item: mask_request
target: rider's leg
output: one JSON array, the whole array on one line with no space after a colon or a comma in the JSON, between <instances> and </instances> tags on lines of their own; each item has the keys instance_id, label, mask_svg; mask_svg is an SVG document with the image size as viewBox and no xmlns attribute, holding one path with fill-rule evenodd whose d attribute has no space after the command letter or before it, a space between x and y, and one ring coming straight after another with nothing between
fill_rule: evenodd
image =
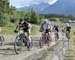
<instances>
[{"instance_id":1,"label":"rider's leg","mask_svg":"<svg viewBox=\"0 0 75 60\"><path fill-rule=\"evenodd\" d=\"M51 35L50 37L51 33L52 32L48 32L48 39L51 40Z\"/></svg>"},{"instance_id":2,"label":"rider's leg","mask_svg":"<svg viewBox=\"0 0 75 60\"><path fill-rule=\"evenodd\" d=\"M48 41L47 45L48 43L48 47L51 39L50 34L50 32L48 32L48 38L47 36L48 40Z\"/></svg>"},{"instance_id":3,"label":"rider's leg","mask_svg":"<svg viewBox=\"0 0 75 60\"><path fill-rule=\"evenodd\" d=\"M45 33L45 42L49 47L49 45L50 33L48 32L49 33Z\"/></svg>"},{"instance_id":4,"label":"rider's leg","mask_svg":"<svg viewBox=\"0 0 75 60\"><path fill-rule=\"evenodd\" d=\"M27 35L29 42L31 42L31 38L30 33L31 33L30 28L27 33Z\"/></svg>"},{"instance_id":5,"label":"rider's leg","mask_svg":"<svg viewBox=\"0 0 75 60\"><path fill-rule=\"evenodd\" d=\"M25 45L26 47L27 45L27 34L24 30L24 37L25 37L23 41L23 42Z\"/></svg>"},{"instance_id":6,"label":"rider's leg","mask_svg":"<svg viewBox=\"0 0 75 60\"><path fill-rule=\"evenodd\" d=\"M29 32L27 32L27 36L29 39Z\"/></svg>"},{"instance_id":7,"label":"rider's leg","mask_svg":"<svg viewBox=\"0 0 75 60\"><path fill-rule=\"evenodd\" d=\"M43 38L46 45L47 42L46 41L47 39L46 34L45 32L43 36L45 36Z\"/></svg>"},{"instance_id":8,"label":"rider's leg","mask_svg":"<svg viewBox=\"0 0 75 60\"><path fill-rule=\"evenodd\" d=\"M57 30L57 37L59 40L59 32Z\"/></svg>"},{"instance_id":9,"label":"rider's leg","mask_svg":"<svg viewBox=\"0 0 75 60\"><path fill-rule=\"evenodd\" d=\"M45 44L45 32L43 30L42 35L42 40Z\"/></svg>"},{"instance_id":10,"label":"rider's leg","mask_svg":"<svg viewBox=\"0 0 75 60\"><path fill-rule=\"evenodd\" d=\"M25 45L26 46L27 46L27 42L31 40L30 38L30 34L29 31L24 31L24 35L25 39L23 41Z\"/></svg>"}]
</instances>

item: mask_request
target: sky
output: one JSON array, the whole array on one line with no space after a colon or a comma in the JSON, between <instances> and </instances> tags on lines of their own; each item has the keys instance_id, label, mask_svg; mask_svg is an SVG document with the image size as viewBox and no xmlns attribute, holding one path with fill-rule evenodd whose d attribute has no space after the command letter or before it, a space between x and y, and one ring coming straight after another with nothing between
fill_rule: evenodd
<instances>
[{"instance_id":1,"label":"sky","mask_svg":"<svg viewBox=\"0 0 75 60\"><path fill-rule=\"evenodd\" d=\"M47 3L51 5L55 3L55 2L59 0L9 0L10 4L11 5L17 7L15 8L19 8L25 6L29 6L33 4L38 4L43 3Z\"/></svg>"}]
</instances>

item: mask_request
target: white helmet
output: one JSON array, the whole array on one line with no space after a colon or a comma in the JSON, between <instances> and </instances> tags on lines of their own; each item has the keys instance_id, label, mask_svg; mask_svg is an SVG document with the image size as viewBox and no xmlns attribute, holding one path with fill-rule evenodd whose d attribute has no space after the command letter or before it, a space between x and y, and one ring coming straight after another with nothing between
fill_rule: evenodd
<instances>
[{"instance_id":1,"label":"white helmet","mask_svg":"<svg viewBox=\"0 0 75 60\"><path fill-rule=\"evenodd\" d=\"M44 19L45 24L46 23L49 22L48 19Z\"/></svg>"},{"instance_id":2,"label":"white helmet","mask_svg":"<svg viewBox=\"0 0 75 60\"><path fill-rule=\"evenodd\" d=\"M68 23L65 25L70 26L70 24Z\"/></svg>"}]
</instances>

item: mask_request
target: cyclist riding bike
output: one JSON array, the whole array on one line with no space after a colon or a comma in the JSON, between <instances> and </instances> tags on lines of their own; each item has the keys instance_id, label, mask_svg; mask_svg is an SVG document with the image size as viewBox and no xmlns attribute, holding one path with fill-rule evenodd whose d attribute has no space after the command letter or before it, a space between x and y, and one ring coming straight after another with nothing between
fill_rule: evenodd
<instances>
[{"instance_id":1,"label":"cyclist riding bike","mask_svg":"<svg viewBox=\"0 0 75 60\"><path fill-rule=\"evenodd\" d=\"M23 30L24 33L27 34L25 35L28 38L29 41L32 40L30 39L30 29L32 28L30 26L32 26L27 21L25 21L25 19L21 18L19 19L19 22L17 26L15 32L19 31L19 30ZM27 36L26 35L27 35Z\"/></svg>"},{"instance_id":2,"label":"cyclist riding bike","mask_svg":"<svg viewBox=\"0 0 75 60\"><path fill-rule=\"evenodd\" d=\"M68 22L66 27L65 28L66 32L66 36L69 40L70 38L70 33L71 27L69 23Z\"/></svg>"},{"instance_id":3,"label":"cyclist riding bike","mask_svg":"<svg viewBox=\"0 0 75 60\"><path fill-rule=\"evenodd\" d=\"M45 44L47 44L49 46L50 34L51 25L50 21L47 20L49 19L45 19L41 26L40 31L41 33L42 31L42 39L44 40Z\"/></svg>"},{"instance_id":4,"label":"cyclist riding bike","mask_svg":"<svg viewBox=\"0 0 75 60\"><path fill-rule=\"evenodd\" d=\"M55 33L55 40L59 39L59 35L58 31L59 33L59 29L58 25L54 25L53 28L53 29Z\"/></svg>"}]
</instances>

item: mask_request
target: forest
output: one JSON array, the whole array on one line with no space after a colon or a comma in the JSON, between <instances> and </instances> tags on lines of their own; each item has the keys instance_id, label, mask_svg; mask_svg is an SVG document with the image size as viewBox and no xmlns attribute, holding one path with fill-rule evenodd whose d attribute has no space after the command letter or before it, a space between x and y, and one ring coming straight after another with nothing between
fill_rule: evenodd
<instances>
[{"instance_id":1,"label":"forest","mask_svg":"<svg viewBox=\"0 0 75 60\"><path fill-rule=\"evenodd\" d=\"M0 26L4 26L10 24L16 24L18 22L21 17L23 17L29 22L33 24L38 24L36 25L41 24L42 20L46 18L50 20L51 21L59 22L63 22L67 20L68 22L69 19L74 20L75 20L75 16L71 15L67 15L57 14L40 14L35 11L33 10L35 9L31 9L31 11L17 11L15 7L14 6L10 6L9 0L0 0Z\"/></svg>"}]
</instances>

